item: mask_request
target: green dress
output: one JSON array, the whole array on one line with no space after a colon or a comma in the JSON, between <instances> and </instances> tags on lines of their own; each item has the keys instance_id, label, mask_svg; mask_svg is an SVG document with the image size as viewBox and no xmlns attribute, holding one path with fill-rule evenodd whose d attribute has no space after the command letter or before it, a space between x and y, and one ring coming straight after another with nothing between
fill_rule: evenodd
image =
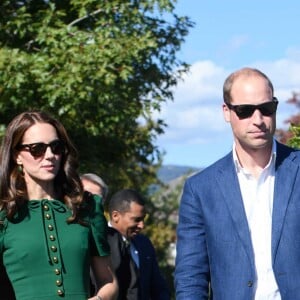
<instances>
[{"instance_id":1,"label":"green dress","mask_svg":"<svg viewBox=\"0 0 300 300\"><path fill-rule=\"evenodd\" d=\"M85 226L77 223L68 224L66 220L71 214L71 210L60 201L54 200L31 200L23 207L12 221L5 220L0 231L0 250L6 270L14 289L17 300L53 300L57 299L86 300L89 296L90 260L91 256L104 256L109 255L109 247L106 239L107 223L103 213L100 197L94 196L89 201L90 210L85 210L84 220L88 223Z\"/></svg>"}]
</instances>

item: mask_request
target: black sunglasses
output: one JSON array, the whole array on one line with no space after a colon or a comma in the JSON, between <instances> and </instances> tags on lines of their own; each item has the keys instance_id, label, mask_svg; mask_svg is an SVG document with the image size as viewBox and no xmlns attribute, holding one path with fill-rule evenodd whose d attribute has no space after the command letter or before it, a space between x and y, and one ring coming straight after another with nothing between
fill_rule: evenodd
<instances>
[{"instance_id":1,"label":"black sunglasses","mask_svg":"<svg viewBox=\"0 0 300 300\"><path fill-rule=\"evenodd\" d=\"M257 109L265 116L270 116L276 112L278 104L278 101L276 97L272 97L272 101L265 102L261 104L257 105L246 104L238 105L232 105L229 103L224 102L228 107L229 109L234 111L239 118L239 119L243 119L251 117L256 109Z\"/></svg>"},{"instance_id":2,"label":"black sunglasses","mask_svg":"<svg viewBox=\"0 0 300 300\"><path fill-rule=\"evenodd\" d=\"M15 149L20 150L25 150L29 151L32 156L36 158L43 156L45 153L47 148L50 147L51 150L53 154L57 155L61 155L65 150L65 147L63 142L59 140L55 140L48 144L42 143L22 144L20 145Z\"/></svg>"}]
</instances>

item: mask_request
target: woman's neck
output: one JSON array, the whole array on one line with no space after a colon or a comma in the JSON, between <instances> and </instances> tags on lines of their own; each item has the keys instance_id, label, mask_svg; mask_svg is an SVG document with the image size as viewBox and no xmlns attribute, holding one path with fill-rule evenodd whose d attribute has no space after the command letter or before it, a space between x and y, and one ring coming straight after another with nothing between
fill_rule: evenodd
<instances>
[{"instance_id":1,"label":"woman's neck","mask_svg":"<svg viewBox=\"0 0 300 300\"><path fill-rule=\"evenodd\" d=\"M41 184L40 184L36 182L32 182L30 183L31 184L27 183L27 189L28 199L30 200L32 199L37 200L46 199L50 200L52 199L56 199L57 196L55 192L53 182L44 182Z\"/></svg>"}]
</instances>

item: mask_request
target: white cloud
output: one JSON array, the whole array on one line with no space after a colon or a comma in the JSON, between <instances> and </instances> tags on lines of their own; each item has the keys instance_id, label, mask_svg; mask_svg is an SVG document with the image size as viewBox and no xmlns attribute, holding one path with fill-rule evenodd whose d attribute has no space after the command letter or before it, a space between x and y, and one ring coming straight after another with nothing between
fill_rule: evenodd
<instances>
[{"instance_id":1,"label":"white cloud","mask_svg":"<svg viewBox=\"0 0 300 300\"><path fill-rule=\"evenodd\" d=\"M226 70L221 66L217 65L211 61L199 61L192 65L189 73L185 75L184 80L178 84L174 94L174 101L166 103L163 107L159 117L164 119L168 125L163 136L159 137L159 141L163 144L175 145L190 144L208 144L220 139L221 135L227 134L230 129L229 125L224 121L222 113L222 93L223 83L225 79L232 70ZM293 91L299 91L300 87L300 60L294 60L289 58L285 58L271 62L256 62L251 66L261 69L269 76L273 83L275 88L275 94L280 101L277 117L277 128L288 127L283 123L288 117L295 113L295 108L291 105L285 102L291 96ZM294 48L293 53L297 52Z\"/></svg>"},{"instance_id":2,"label":"white cloud","mask_svg":"<svg viewBox=\"0 0 300 300\"><path fill-rule=\"evenodd\" d=\"M222 112L222 86L224 78L228 72L222 68L217 66L212 61L199 61L192 65L189 73L184 76L183 81L179 83L174 93L174 101L163 104L159 117L165 120L168 125L163 136L159 138L159 142L170 144L179 144L183 143L190 144L202 144L212 139L211 132L215 138L216 135L223 134L227 127L223 119Z\"/></svg>"},{"instance_id":3,"label":"white cloud","mask_svg":"<svg viewBox=\"0 0 300 300\"><path fill-rule=\"evenodd\" d=\"M275 91L279 89L283 89L285 93L289 92L290 97L292 89L298 89L299 91L300 85L300 71L299 73L300 65L300 59L296 60L289 58L284 58L279 60L271 62L257 62L255 65L266 73L270 78L274 85Z\"/></svg>"},{"instance_id":4,"label":"white cloud","mask_svg":"<svg viewBox=\"0 0 300 300\"><path fill-rule=\"evenodd\" d=\"M205 101L212 98L215 99L220 97L220 86L222 86L222 82L226 73L225 70L220 67L216 66L213 62L209 61L200 61L193 64L190 69L189 73L185 74L182 81L180 81L175 91L175 96L176 102L180 105L185 105L193 103L197 103Z\"/></svg>"}]
</instances>

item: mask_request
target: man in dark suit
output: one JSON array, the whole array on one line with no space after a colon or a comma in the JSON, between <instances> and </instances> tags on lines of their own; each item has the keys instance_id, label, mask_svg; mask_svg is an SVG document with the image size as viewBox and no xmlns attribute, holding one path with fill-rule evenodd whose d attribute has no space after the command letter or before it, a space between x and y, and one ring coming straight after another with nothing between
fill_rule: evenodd
<instances>
[{"instance_id":1,"label":"man in dark suit","mask_svg":"<svg viewBox=\"0 0 300 300\"><path fill-rule=\"evenodd\" d=\"M110 245L113 268L118 279L119 285L119 300L169 300L170 297L166 282L160 272L158 265L154 248L150 240L144 235L140 233L144 227L145 209L145 203L141 195L134 190L130 189L124 189L114 194L108 202L108 208L110 219L110 227L108 233L108 241Z\"/></svg>"},{"instance_id":2,"label":"man in dark suit","mask_svg":"<svg viewBox=\"0 0 300 300\"><path fill-rule=\"evenodd\" d=\"M223 92L224 101L223 112L225 120L231 124L234 138L233 150L223 158L201 172L186 180L179 211L179 222L177 230L177 251L175 275L176 300L207 300L210 287L212 299L231 300L251 300L255 299L290 300L300 299L300 152L279 143L273 137L276 126L276 110L278 102L274 95L273 85L265 74L256 69L244 68L230 75L224 83Z\"/></svg>"}]
</instances>

